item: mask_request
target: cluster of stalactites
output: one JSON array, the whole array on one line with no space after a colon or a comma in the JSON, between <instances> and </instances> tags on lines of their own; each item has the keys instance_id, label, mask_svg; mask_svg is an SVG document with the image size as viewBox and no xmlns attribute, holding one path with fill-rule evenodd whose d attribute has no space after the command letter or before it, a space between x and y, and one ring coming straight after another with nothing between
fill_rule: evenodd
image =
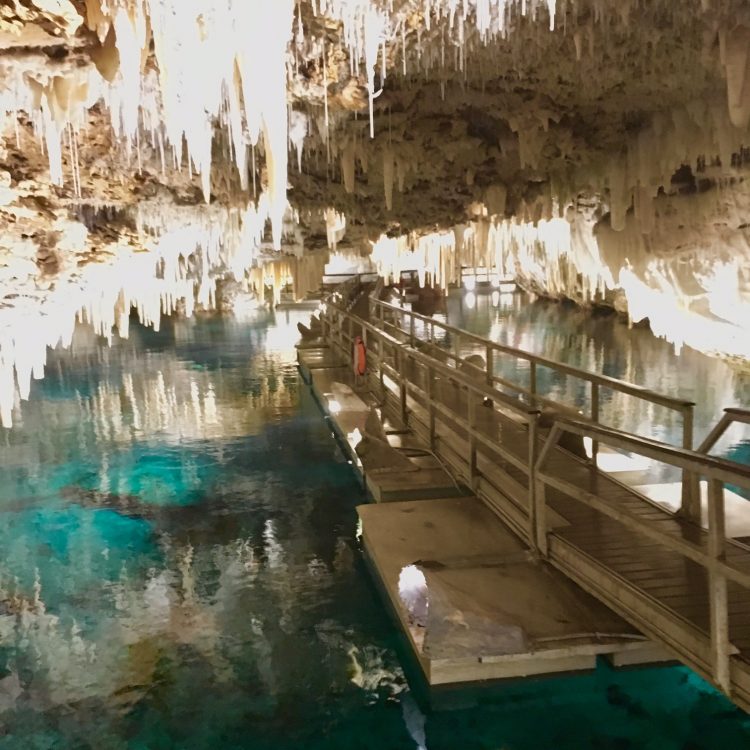
<instances>
[{"instance_id":1,"label":"cluster of stalactites","mask_svg":"<svg viewBox=\"0 0 750 750\"><path fill-rule=\"evenodd\" d=\"M319 289L322 276L329 261L328 252L312 252L299 257L288 257L268 259L262 259L249 271L248 278L249 284L258 298L262 300L266 299L266 290L270 291L270 302L275 306L283 301L283 293L287 290L291 300L298 301L305 300L313 292Z\"/></svg>"},{"instance_id":2,"label":"cluster of stalactites","mask_svg":"<svg viewBox=\"0 0 750 750\"><path fill-rule=\"evenodd\" d=\"M248 190L249 152L262 137L267 166L267 184L276 248L280 246L282 217L286 206L287 152L290 137L300 160L306 131L293 117L290 130L287 102L287 79L290 41L303 47L306 39L300 11L295 19L295 0L276 0L272 3L250 3L243 0L213 0L208 5L201 0L86 0L84 24L99 37L100 46L91 54L97 70L75 67L42 79L29 76L4 106L7 112L27 111L34 121L48 153L52 181L59 186L64 180L63 151L69 151L74 190L80 192L77 131L84 125L87 110L102 98L110 108L114 131L136 155L140 169L140 148L146 141L160 156L163 165L199 173L207 202L210 198L213 136L217 121L228 131L242 186ZM370 134L375 134L372 113L377 78L382 86L386 76L387 45L402 40L415 24L414 5L373 0L308 0L315 15L324 15L342 22L343 40L349 51L353 74L364 72L370 105ZM508 19L515 13L536 17L543 6L554 28L556 0L422 0L417 28L429 30L433 22L446 24L461 47L466 23L476 28L485 43L506 31ZM67 27L68 34L77 32L78 22Z\"/></svg>"},{"instance_id":3,"label":"cluster of stalactites","mask_svg":"<svg viewBox=\"0 0 750 750\"><path fill-rule=\"evenodd\" d=\"M651 122L625 144L623 155L611 159L607 179L612 228L618 231L625 229L627 213L632 210L641 232L647 235L653 231L655 219L654 201L661 188L669 192L671 178L681 165L691 165L714 179L734 175L733 155L741 151L748 138L748 121L739 128L723 102L696 101L687 106L654 115ZM748 77L748 92L750 92L750 77Z\"/></svg>"},{"instance_id":4,"label":"cluster of stalactites","mask_svg":"<svg viewBox=\"0 0 750 750\"><path fill-rule=\"evenodd\" d=\"M77 320L83 320L91 324L98 335L111 339L115 330L121 337L127 337L131 309L135 309L141 322L158 330L162 315L168 315L181 308L185 315L191 316L196 305L210 310L215 305L217 280L230 274L236 279L244 279L256 262L269 213L270 199L262 194L257 206L253 203L245 210L212 206L178 207L170 203L142 203L138 208L137 223L143 247L138 249L123 244L115 246L108 258L63 272L52 288L39 299L30 295L27 301L23 295L0 311L0 425L11 427L13 410L17 399L28 400L32 378L43 378L48 347L69 346Z\"/></svg>"},{"instance_id":5,"label":"cluster of stalactites","mask_svg":"<svg viewBox=\"0 0 750 750\"><path fill-rule=\"evenodd\" d=\"M750 246L742 229L750 206L750 188L740 179L713 190L685 195L660 195L654 203L655 220L653 232L644 235L635 213L628 214L623 231L615 231L607 221L598 221L598 199L582 200L566 209L565 218L549 218L536 221L506 220L491 216L457 226L450 231L421 235L383 236L373 244L372 261L388 282L398 279L402 271L416 271L421 283L444 287L461 284L461 268L486 272L486 277L497 282L510 277L528 289L553 298L574 300L582 304L608 303L627 313L633 323L648 319L654 334L673 343L677 351L684 345L712 354L750 360L748 325L750 317Z\"/></svg>"},{"instance_id":6,"label":"cluster of stalactites","mask_svg":"<svg viewBox=\"0 0 750 750\"><path fill-rule=\"evenodd\" d=\"M219 0L86 0L85 24L99 37L100 45L92 54L94 66L50 68L51 73L33 71L17 82L3 82L6 94L0 104L7 113L28 112L49 156L51 180L59 186L63 181L63 150L69 151L74 191L80 193L78 170L78 131L85 126L87 110L102 99L108 105L115 134L123 138L137 168L141 167L141 148L147 144L160 155L164 172L168 166L199 174L207 203L211 195L212 147L216 123L222 125L230 136L233 156L243 189L248 190L250 154L261 139L266 161L267 195L276 248L280 248L283 216L286 206L288 154L287 62L292 31L294 0L275 0L271 3Z\"/></svg>"},{"instance_id":7,"label":"cluster of stalactites","mask_svg":"<svg viewBox=\"0 0 750 750\"><path fill-rule=\"evenodd\" d=\"M373 245L371 259L380 274L388 283L398 280L402 272L413 271L417 273L420 285L431 285L445 290L450 286L461 282L461 268L485 269L490 277L504 279L510 276L528 280L549 279L558 290L568 289L571 275L576 275L569 260L571 253L571 224L564 219L541 220L535 223L500 219L493 217L455 226L453 229L421 235L415 233L396 237L381 236ZM598 256L594 256L587 264L594 289L589 290L592 297L596 290L604 287L609 279L596 272Z\"/></svg>"},{"instance_id":8,"label":"cluster of stalactites","mask_svg":"<svg viewBox=\"0 0 750 750\"><path fill-rule=\"evenodd\" d=\"M273 3L249 3L238 0L217 0L208 6L199 0L134 0L126 7L113 0L107 0L105 19L99 13L88 19L104 42L113 29L120 58L120 74L116 90L122 91L120 120L125 135L131 140L138 134L139 114L150 100L156 103L140 120L162 128L167 142L181 155L182 143L187 144L188 160L201 175L206 200L210 199L210 179L214 125L217 120L225 124L233 144L234 157L243 187L247 190L249 149L263 136L266 158L270 212L276 247L280 247L283 215L286 209L288 115L286 93L288 44L292 34L293 0L277 0ZM142 84L151 40L158 73L158 96L153 96Z\"/></svg>"}]
</instances>

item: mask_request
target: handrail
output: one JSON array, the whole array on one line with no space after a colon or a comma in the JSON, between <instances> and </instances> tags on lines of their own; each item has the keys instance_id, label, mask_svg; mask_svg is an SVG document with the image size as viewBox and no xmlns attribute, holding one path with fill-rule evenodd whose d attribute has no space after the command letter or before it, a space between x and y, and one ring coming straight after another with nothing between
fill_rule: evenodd
<instances>
[{"instance_id":1,"label":"handrail","mask_svg":"<svg viewBox=\"0 0 750 750\"><path fill-rule=\"evenodd\" d=\"M430 449L438 457L440 436L437 427L439 421L451 423L465 432L468 453L462 451L454 468L460 477L482 497L488 489L481 484L489 480L479 467L480 457L494 466L498 457L526 475L528 497L526 508L518 507L516 517L508 519L520 535L526 536L533 527L527 520L535 489L533 475L537 448L539 411L520 400L502 393L490 386L407 345L401 340L335 304L331 304L325 309L324 334L328 328L330 343L347 353L354 340L355 331L362 336L372 355L371 373L376 373L385 397L385 375L398 390L392 394L397 400L401 420L405 425L410 424L413 411L408 405L409 393L424 411L424 417L420 418L426 428ZM497 410L509 412L527 426L528 457L516 456L514 447L503 445L493 436L478 429L477 420L482 409L481 403L489 399ZM464 389L469 397L455 401L435 399L435 385L442 378ZM411 381L407 375L409 362L421 371L426 382ZM444 455L440 461L452 461Z\"/></svg>"},{"instance_id":2,"label":"handrail","mask_svg":"<svg viewBox=\"0 0 750 750\"><path fill-rule=\"evenodd\" d=\"M371 300L378 306L416 319L485 346L490 346L496 350L539 365L606 387L679 411L695 405L693 401L668 396L617 378L595 373L519 349L498 343L426 316L376 298Z\"/></svg>"},{"instance_id":3,"label":"handrail","mask_svg":"<svg viewBox=\"0 0 750 750\"><path fill-rule=\"evenodd\" d=\"M708 453L716 444L730 426L734 423L741 423L750 424L750 410L734 407L724 409L724 413L719 421L696 450L701 453Z\"/></svg>"},{"instance_id":4,"label":"handrail","mask_svg":"<svg viewBox=\"0 0 750 750\"><path fill-rule=\"evenodd\" d=\"M709 670L715 682L725 693L730 694L732 687L731 657L737 651L730 642L728 582L750 589L750 571L737 565L726 555L727 541L724 491L727 483L750 489L750 466L709 455L703 452L678 448L652 439L633 435L617 430L560 416L556 418L547 441L539 455L534 471L535 480L537 484L531 521L534 526L531 536L541 554L548 555L548 531L546 521L546 487L553 488L704 568L708 579L710 655ZM552 449L558 443L563 432L590 436L610 446L629 449L639 454L683 469L683 481L697 482L699 475L708 479L707 533L705 537L673 533L659 525L646 522L631 511L614 503L608 503L593 489L580 486L577 482L545 472L545 465ZM750 411L730 408L702 445L708 445L723 427L735 420L750 423Z\"/></svg>"},{"instance_id":5,"label":"handrail","mask_svg":"<svg viewBox=\"0 0 750 750\"><path fill-rule=\"evenodd\" d=\"M744 486L743 482L747 482L748 489L750 489L750 466L722 458L711 456L697 450L690 450L673 446L653 439L639 436L597 424L569 418L561 415L555 417L555 423L565 431L585 437L595 438L603 443L627 449L647 457L712 478L719 479Z\"/></svg>"},{"instance_id":6,"label":"handrail","mask_svg":"<svg viewBox=\"0 0 750 750\"><path fill-rule=\"evenodd\" d=\"M407 349L406 357L431 368L434 372L452 380L482 397L497 401L501 400L503 404L520 414L527 415L535 415L539 413L538 409L524 405L521 401L508 397L502 398L503 394L492 388L466 375L459 370L445 365L437 360L414 349ZM327 306L340 314L348 316L354 324L370 334L385 341L390 345L403 349L406 344L356 315L345 310L331 301Z\"/></svg>"},{"instance_id":7,"label":"handrail","mask_svg":"<svg viewBox=\"0 0 750 750\"><path fill-rule=\"evenodd\" d=\"M471 341L483 347L486 353L486 376L488 382L527 396L533 405L547 405L556 410L564 409L567 405L539 395L537 391L537 367L541 366L590 384L590 420L597 424L600 419L600 389L605 388L676 411L682 416L682 448L692 449L694 438L694 402L665 395L625 381L598 373L594 373L523 350L497 343L429 317L384 301L370 295L371 308L384 324L384 311L388 310L402 318L406 315L411 320L408 333L411 343L415 345L415 321L420 321L431 328L431 343L436 327L450 334L454 338L455 352L447 354L457 363L462 361L457 343L459 339ZM529 362L529 383L527 387L494 374L494 356L496 352ZM685 476L682 489L682 510L689 517L696 518L700 511L699 507L698 488L693 478ZM591 448L592 463L597 464L599 447L594 439Z\"/></svg>"}]
</instances>

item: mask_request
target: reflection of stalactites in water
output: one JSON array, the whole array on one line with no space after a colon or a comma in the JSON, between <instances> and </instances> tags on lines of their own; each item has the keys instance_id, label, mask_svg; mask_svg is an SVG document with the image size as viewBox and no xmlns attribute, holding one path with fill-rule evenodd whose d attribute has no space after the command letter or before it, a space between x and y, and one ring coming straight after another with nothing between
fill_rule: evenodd
<instances>
[{"instance_id":1,"label":"reflection of stalactites in water","mask_svg":"<svg viewBox=\"0 0 750 750\"><path fill-rule=\"evenodd\" d=\"M348 542L345 539L341 538L337 540L333 566L336 573L341 574L352 574L354 567L354 554Z\"/></svg>"},{"instance_id":2,"label":"reflection of stalactites in water","mask_svg":"<svg viewBox=\"0 0 750 750\"><path fill-rule=\"evenodd\" d=\"M276 672L273 661L273 649L264 631L263 625L262 621L255 617L250 620L252 636L252 645L253 651L256 657L256 665L258 672L267 694L275 697L278 693L278 686Z\"/></svg>"},{"instance_id":3,"label":"reflection of stalactites in water","mask_svg":"<svg viewBox=\"0 0 750 750\"><path fill-rule=\"evenodd\" d=\"M419 707L411 692L407 691L401 696L401 706L405 724L410 735L417 745L417 750L427 750L425 726L426 724L426 717Z\"/></svg>"},{"instance_id":4,"label":"reflection of stalactites in water","mask_svg":"<svg viewBox=\"0 0 750 750\"><path fill-rule=\"evenodd\" d=\"M364 672L357 658L359 651L357 647L352 645L347 652L350 659L350 671L349 676L352 683L361 688L364 688Z\"/></svg>"},{"instance_id":5,"label":"reflection of stalactites in water","mask_svg":"<svg viewBox=\"0 0 750 750\"><path fill-rule=\"evenodd\" d=\"M193 546L188 544L179 559L178 567L182 576L182 587L183 601L186 603L193 603L195 600L195 580L192 567L193 559Z\"/></svg>"},{"instance_id":6,"label":"reflection of stalactites in water","mask_svg":"<svg viewBox=\"0 0 750 750\"><path fill-rule=\"evenodd\" d=\"M276 539L273 520L267 519L265 523L263 534L265 553L268 567L272 570L278 570L284 566L284 552L283 548Z\"/></svg>"}]
</instances>

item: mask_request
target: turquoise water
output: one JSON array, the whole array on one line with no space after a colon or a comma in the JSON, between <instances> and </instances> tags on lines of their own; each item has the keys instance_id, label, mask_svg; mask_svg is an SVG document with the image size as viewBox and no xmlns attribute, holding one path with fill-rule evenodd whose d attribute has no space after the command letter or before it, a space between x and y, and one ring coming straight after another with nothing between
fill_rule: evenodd
<instances>
[{"instance_id":1,"label":"turquoise water","mask_svg":"<svg viewBox=\"0 0 750 750\"><path fill-rule=\"evenodd\" d=\"M52 352L45 380L35 383L31 399L16 415L18 424L0 435L0 749L92 749L337 748L481 750L559 750L650 748L685 750L750 747L750 721L704 683L682 668L613 672L604 665L591 675L437 694L429 708L418 680L407 681L399 637L370 582L357 547L355 505L363 500L361 490L295 368L296 322L303 316L264 314L242 323L214 318L166 322L158 335L134 324L131 338L108 347L80 326L72 350Z\"/></svg>"}]
</instances>

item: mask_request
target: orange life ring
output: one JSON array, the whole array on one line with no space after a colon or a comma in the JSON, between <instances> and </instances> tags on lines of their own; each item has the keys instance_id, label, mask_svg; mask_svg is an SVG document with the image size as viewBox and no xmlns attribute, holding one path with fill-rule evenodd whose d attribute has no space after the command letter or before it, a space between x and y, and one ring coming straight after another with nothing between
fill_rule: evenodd
<instances>
[{"instance_id":1,"label":"orange life ring","mask_svg":"<svg viewBox=\"0 0 750 750\"><path fill-rule=\"evenodd\" d=\"M354 341L353 354L353 368L355 376L364 376L366 372L366 347L361 337L357 336Z\"/></svg>"}]
</instances>

